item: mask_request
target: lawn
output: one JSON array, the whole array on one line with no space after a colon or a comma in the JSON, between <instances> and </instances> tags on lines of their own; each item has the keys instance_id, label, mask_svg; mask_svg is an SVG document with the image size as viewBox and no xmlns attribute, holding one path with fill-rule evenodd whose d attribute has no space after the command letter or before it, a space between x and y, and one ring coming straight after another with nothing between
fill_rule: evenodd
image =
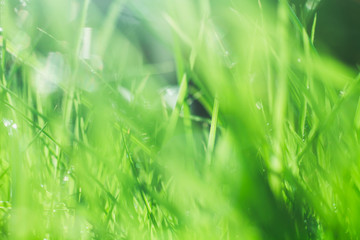
<instances>
[{"instance_id":1,"label":"lawn","mask_svg":"<svg viewBox=\"0 0 360 240\"><path fill-rule=\"evenodd\" d=\"M360 239L360 210L360 2L355 0L241 0L151 0L0 0L0 239L229 239Z\"/></svg>"}]
</instances>

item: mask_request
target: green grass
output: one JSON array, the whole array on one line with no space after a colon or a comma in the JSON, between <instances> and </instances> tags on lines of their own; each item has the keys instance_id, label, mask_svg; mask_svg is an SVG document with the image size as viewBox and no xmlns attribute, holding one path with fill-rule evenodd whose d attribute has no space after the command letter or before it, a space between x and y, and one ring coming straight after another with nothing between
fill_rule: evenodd
<instances>
[{"instance_id":1,"label":"green grass","mask_svg":"<svg viewBox=\"0 0 360 240\"><path fill-rule=\"evenodd\" d=\"M358 239L360 220L360 145L360 76L357 69L345 65L337 59L317 50L317 21L322 16L295 1L199 1L113 1L108 11L100 11L92 1L29 0L26 7L20 7L16 1L3 1L1 7L1 26L0 142L0 239ZM175 76L179 87L174 108L168 107L163 92L171 80L169 76ZM82 58L86 42L83 38L84 27L92 28L91 57ZM199 116L191 109L195 98L208 113L209 118ZM120 13L126 11L136 16L119 26L116 22ZM154 39L146 48L140 46L144 38ZM162 60L156 63L147 60L149 54ZM158 43L162 49L150 50Z\"/></svg>"}]
</instances>

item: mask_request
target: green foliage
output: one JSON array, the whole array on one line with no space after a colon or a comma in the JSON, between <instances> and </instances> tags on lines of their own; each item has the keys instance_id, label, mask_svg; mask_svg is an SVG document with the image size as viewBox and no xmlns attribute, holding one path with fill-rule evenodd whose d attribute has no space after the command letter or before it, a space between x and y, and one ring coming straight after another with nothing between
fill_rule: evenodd
<instances>
[{"instance_id":1,"label":"green foliage","mask_svg":"<svg viewBox=\"0 0 360 240\"><path fill-rule=\"evenodd\" d=\"M29 1L1 1L1 16L0 121L0 239L358 239L360 222L360 147L360 87L358 71L322 51L316 51L317 23L323 15L317 15L319 1L227 1L157 0L153 1L27 0ZM199 103L209 116L200 116L192 109ZM172 107L167 94L173 92ZM179 86L176 91L170 84Z\"/></svg>"}]
</instances>

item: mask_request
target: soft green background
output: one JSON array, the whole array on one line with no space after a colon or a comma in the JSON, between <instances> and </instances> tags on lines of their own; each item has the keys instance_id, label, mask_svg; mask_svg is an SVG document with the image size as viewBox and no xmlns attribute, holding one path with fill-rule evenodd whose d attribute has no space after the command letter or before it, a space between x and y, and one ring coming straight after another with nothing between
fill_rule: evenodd
<instances>
[{"instance_id":1,"label":"soft green background","mask_svg":"<svg viewBox=\"0 0 360 240\"><path fill-rule=\"evenodd\" d=\"M358 239L360 222L360 100L360 80L358 68L360 47L360 3L350 0L294 1L166 0L105 1L87 0L40 0L1 1L1 18L0 149L0 239L347 239ZM174 106L167 105L167 93L172 93Z\"/></svg>"}]
</instances>

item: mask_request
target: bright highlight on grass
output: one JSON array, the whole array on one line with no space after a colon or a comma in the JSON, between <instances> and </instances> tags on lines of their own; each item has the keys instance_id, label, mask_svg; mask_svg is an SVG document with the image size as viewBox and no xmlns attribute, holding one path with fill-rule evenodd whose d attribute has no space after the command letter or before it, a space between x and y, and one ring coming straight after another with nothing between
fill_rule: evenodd
<instances>
[{"instance_id":1,"label":"bright highlight on grass","mask_svg":"<svg viewBox=\"0 0 360 240\"><path fill-rule=\"evenodd\" d=\"M147 1L105 0L31 0L1 1L0 26L0 239L335 239L359 239L360 214L360 75L356 64L360 64L360 41L347 55L334 53L334 41L343 39L345 31L326 42L326 13L333 9L331 1L300 0L219 1L163 0ZM342 7L349 6L360 14L360 4L351 0L344 0ZM341 29L340 20L333 31ZM347 42L338 42L345 49Z\"/></svg>"}]
</instances>

